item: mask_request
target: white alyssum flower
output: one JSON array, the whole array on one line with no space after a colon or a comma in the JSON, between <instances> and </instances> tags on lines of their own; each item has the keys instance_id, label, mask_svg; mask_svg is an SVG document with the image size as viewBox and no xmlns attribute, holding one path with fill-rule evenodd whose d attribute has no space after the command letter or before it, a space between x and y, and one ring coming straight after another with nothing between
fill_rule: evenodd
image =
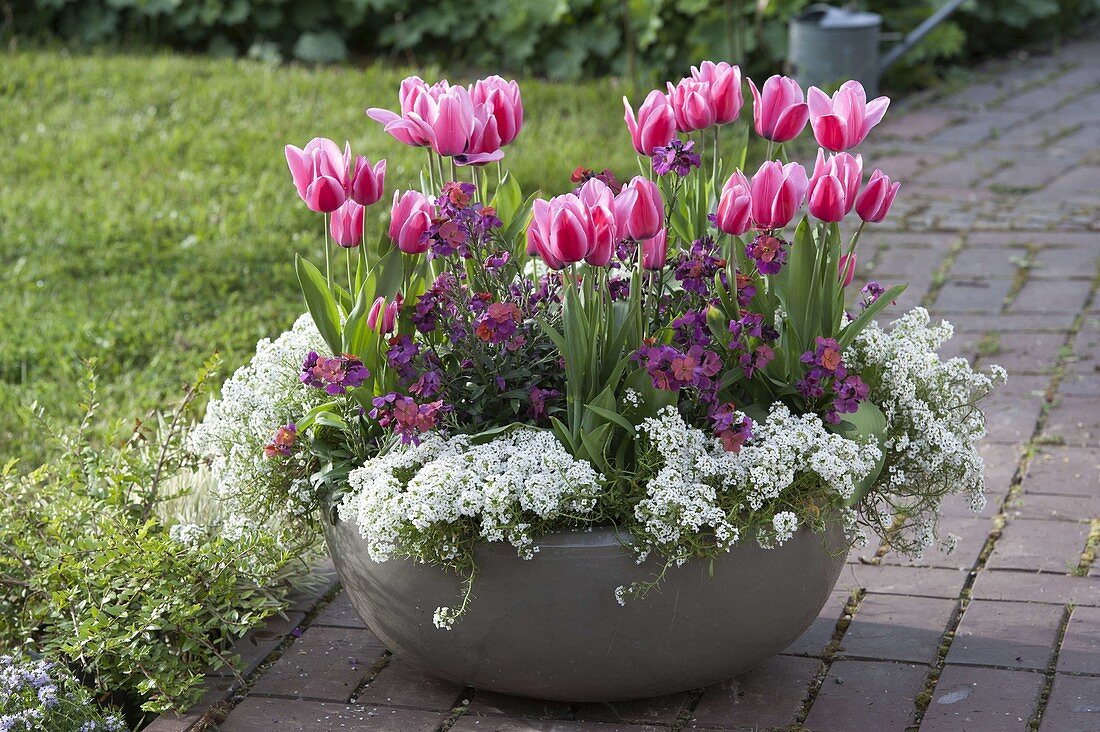
<instances>
[{"instance_id":1,"label":"white alyssum flower","mask_svg":"<svg viewBox=\"0 0 1100 732\"><path fill-rule=\"evenodd\" d=\"M986 434L984 415L975 404L1008 376L1002 367L993 366L990 375L975 372L964 358L941 360L936 350L953 335L953 327L945 321L931 326L928 312L919 306L894 322L888 331L872 323L844 353L845 362L854 371L874 370L879 378L872 382L871 400L881 408L888 422L884 471L876 482L875 491L889 498L896 514L909 516L918 551L934 544L937 511L944 495L962 492L975 512L984 508L984 464L974 445ZM892 518L889 514L879 518L881 525Z\"/></svg>"},{"instance_id":2,"label":"white alyssum flower","mask_svg":"<svg viewBox=\"0 0 1100 732\"><path fill-rule=\"evenodd\" d=\"M773 528L775 532L775 542L780 545L792 538L799 524L797 516L792 511L785 511L775 514L772 520Z\"/></svg>"},{"instance_id":3,"label":"white alyssum flower","mask_svg":"<svg viewBox=\"0 0 1100 732\"><path fill-rule=\"evenodd\" d=\"M205 417L189 436L189 448L197 454L210 459L220 497L226 501L230 512L241 512L259 518L268 510L273 497L285 495L283 508L288 515L300 515L312 508L313 494L309 484L293 473L294 461L304 459L293 456L287 460L265 459L263 448L272 438L276 428L301 417L328 398L323 391L306 386L300 382L301 365L311 350L322 352L328 349L309 315L299 316L291 329L274 340L261 340L250 363L240 368L223 384L220 397L209 402Z\"/></svg>"},{"instance_id":4,"label":"white alyssum flower","mask_svg":"<svg viewBox=\"0 0 1100 732\"><path fill-rule=\"evenodd\" d=\"M584 516L592 513L602 480L589 463L574 459L549 431L522 429L475 446L464 435L446 439L432 433L418 446L402 446L368 461L349 475L350 490L339 505L340 519L356 522L374 561L384 561L396 553L450 564L460 558L461 548L456 544L455 524L466 521L475 539L509 542L526 559L535 554L533 523L565 520L567 516Z\"/></svg>"},{"instance_id":5,"label":"white alyssum flower","mask_svg":"<svg viewBox=\"0 0 1100 732\"><path fill-rule=\"evenodd\" d=\"M205 527L192 523L179 523L169 527L169 535L170 539L188 549L194 549L202 545L206 538L207 532Z\"/></svg>"},{"instance_id":6,"label":"white alyssum flower","mask_svg":"<svg viewBox=\"0 0 1100 732\"><path fill-rule=\"evenodd\" d=\"M754 427L754 438L736 453L726 451L719 440L687 425L674 407L665 407L655 419L645 419L640 429L661 460L657 474L647 482L646 497L639 502L634 511L643 541L636 545L642 560L655 548L671 558L683 557L690 544L705 535L712 535L717 549L728 549L738 540L740 532L734 521L747 510L756 511L780 497L804 475L818 482L824 496L850 497L856 486L874 470L882 454L872 440L857 442L828 431L817 414L794 416L787 407L778 402L772 406L766 421ZM774 530L757 535L762 546L770 546L775 533L781 528L777 523ZM781 522L784 530L790 523L785 517Z\"/></svg>"}]
</instances>

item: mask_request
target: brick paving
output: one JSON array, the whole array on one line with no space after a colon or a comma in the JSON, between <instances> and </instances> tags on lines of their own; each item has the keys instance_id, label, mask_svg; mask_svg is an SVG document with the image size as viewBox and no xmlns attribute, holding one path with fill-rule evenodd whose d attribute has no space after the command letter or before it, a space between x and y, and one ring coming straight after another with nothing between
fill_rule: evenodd
<instances>
[{"instance_id":1,"label":"brick paving","mask_svg":"<svg viewBox=\"0 0 1100 732\"><path fill-rule=\"evenodd\" d=\"M958 334L948 353L1008 367L1011 381L989 403L990 436L984 445L990 505L975 517L958 500L945 503L943 527L961 538L953 554L931 551L918 563L873 547L852 556L820 618L786 652L746 675L712 687L658 699L620 704L566 704L508 697L436 681L389 654L362 624L331 577L289 616L243 641L245 685L224 674L210 677L210 691L195 711L155 721L152 732L214 728L230 732L257 730L372 730L486 732L642 732L646 730L810 730L820 732L935 730L1065 732L1100 730L1100 564L1094 558L1100 525L1100 303L1096 295L1100 223L1100 34L1066 44L1057 55L990 64L965 88L900 104L861 150L867 160L906 182L888 222L861 243L860 277L912 282L899 307L921 303L955 323Z\"/></svg>"}]
</instances>

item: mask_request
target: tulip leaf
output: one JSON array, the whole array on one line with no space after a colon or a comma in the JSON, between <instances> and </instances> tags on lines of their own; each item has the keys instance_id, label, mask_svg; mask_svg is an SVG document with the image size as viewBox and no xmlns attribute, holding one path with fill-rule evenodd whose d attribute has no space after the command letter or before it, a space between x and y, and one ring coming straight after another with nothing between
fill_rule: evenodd
<instances>
[{"instance_id":1,"label":"tulip leaf","mask_svg":"<svg viewBox=\"0 0 1100 732\"><path fill-rule=\"evenodd\" d=\"M321 335L334 354L339 353L342 345L341 336L340 315L332 293L324 276L312 263L296 254L295 261L295 268L308 310Z\"/></svg>"},{"instance_id":2,"label":"tulip leaf","mask_svg":"<svg viewBox=\"0 0 1100 732\"><path fill-rule=\"evenodd\" d=\"M840 423L834 426L829 426L830 430L849 439L870 438L874 440L882 451L876 465L871 471L855 488L854 492L845 502L846 507L856 505L867 495L883 468L885 453L883 449L888 425L886 418L881 409L869 400L864 400L860 405L856 412L845 414Z\"/></svg>"},{"instance_id":3,"label":"tulip leaf","mask_svg":"<svg viewBox=\"0 0 1100 732\"><path fill-rule=\"evenodd\" d=\"M390 301L400 292L404 278L404 254L396 247L392 247L380 260L372 272L376 284L374 290L375 297L381 296Z\"/></svg>"},{"instance_id":4,"label":"tulip leaf","mask_svg":"<svg viewBox=\"0 0 1100 732\"><path fill-rule=\"evenodd\" d=\"M490 204L496 210L496 214L505 229L509 227L520 209L523 199L521 188L510 171L504 177L498 185Z\"/></svg>"},{"instance_id":5,"label":"tulip leaf","mask_svg":"<svg viewBox=\"0 0 1100 732\"><path fill-rule=\"evenodd\" d=\"M866 327L877 314L899 297L906 288L908 284L900 284L888 289L873 303L869 306L855 319L844 328L837 339L841 349L847 348Z\"/></svg>"}]
</instances>

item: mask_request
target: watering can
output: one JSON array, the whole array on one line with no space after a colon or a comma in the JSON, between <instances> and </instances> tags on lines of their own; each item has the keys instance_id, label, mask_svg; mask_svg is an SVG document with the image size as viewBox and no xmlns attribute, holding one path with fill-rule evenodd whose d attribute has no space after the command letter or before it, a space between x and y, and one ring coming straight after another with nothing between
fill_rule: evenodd
<instances>
[{"instance_id":1,"label":"watering can","mask_svg":"<svg viewBox=\"0 0 1100 732\"><path fill-rule=\"evenodd\" d=\"M930 16L881 58L879 53L882 16L875 13L851 10L819 3L810 6L790 19L788 65L790 74L805 88L812 85L827 89L834 88L844 80L855 79L863 84L869 97L877 96L879 80L884 72L967 0L951 0Z\"/></svg>"}]
</instances>

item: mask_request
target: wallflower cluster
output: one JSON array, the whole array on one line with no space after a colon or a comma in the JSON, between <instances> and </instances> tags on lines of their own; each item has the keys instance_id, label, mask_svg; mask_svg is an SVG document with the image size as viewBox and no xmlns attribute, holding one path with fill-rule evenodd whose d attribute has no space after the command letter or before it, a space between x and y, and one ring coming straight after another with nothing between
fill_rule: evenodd
<instances>
[{"instance_id":1,"label":"wallflower cluster","mask_svg":"<svg viewBox=\"0 0 1100 732\"><path fill-rule=\"evenodd\" d=\"M294 422L326 399L326 391L303 384L303 364L311 354L326 348L311 318L303 314L291 328L274 340L262 339L251 362L237 370L223 385L220 397L210 402L203 420L189 435L191 451L208 459L217 480L221 497L227 501L231 512L261 516L273 511L299 517L308 514L316 506L313 490L307 479L307 455L294 451ZM285 496L285 504L271 505L271 496Z\"/></svg>"},{"instance_id":2,"label":"wallflower cluster","mask_svg":"<svg viewBox=\"0 0 1100 732\"><path fill-rule=\"evenodd\" d=\"M882 409L888 423L884 468L876 484L877 494L890 504L884 509L864 512L882 532L894 526L891 542L894 547L918 553L934 543L937 511L944 496L955 492L965 495L974 511L980 511L985 505L983 462L974 445L986 434L985 417L975 403L1008 377L1003 369L994 365L989 376L975 371L963 357L942 361L936 350L953 335L953 327L945 321L932 325L927 310L918 307L901 317L886 331L875 324L865 330L845 353L845 359L855 371L873 370L879 377L870 384L870 399Z\"/></svg>"}]
</instances>

